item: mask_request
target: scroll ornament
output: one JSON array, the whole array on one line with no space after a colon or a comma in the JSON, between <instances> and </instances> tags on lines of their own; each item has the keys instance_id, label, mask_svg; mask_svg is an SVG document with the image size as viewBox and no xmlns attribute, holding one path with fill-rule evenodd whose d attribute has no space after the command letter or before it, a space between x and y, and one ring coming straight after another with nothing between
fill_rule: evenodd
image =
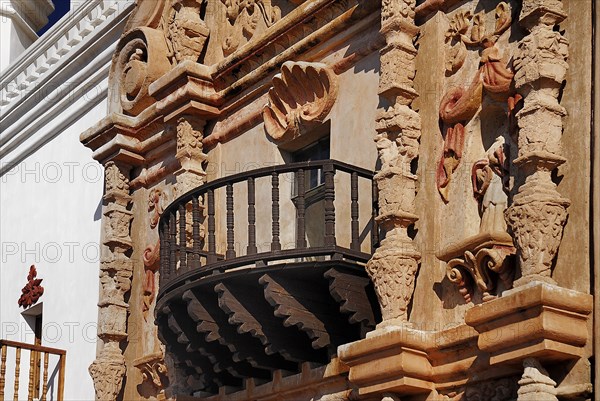
<instances>
[{"instance_id":1,"label":"scroll ornament","mask_svg":"<svg viewBox=\"0 0 600 401\"><path fill-rule=\"evenodd\" d=\"M285 143L301 135L303 129L323 122L331 110L337 98L338 88L337 77L331 68L321 63L295 62L288 61L281 66L281 73L272 78L272 88L268 91L269 103L263 108L263 117L266 131L273 140L279 143Z\"/></svg>"}]
</instances>

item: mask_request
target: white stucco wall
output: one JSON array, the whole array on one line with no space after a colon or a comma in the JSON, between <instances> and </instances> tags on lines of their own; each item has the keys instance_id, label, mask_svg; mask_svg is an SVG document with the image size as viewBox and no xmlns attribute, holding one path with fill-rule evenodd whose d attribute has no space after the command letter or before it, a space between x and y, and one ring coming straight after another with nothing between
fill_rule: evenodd
<instances>
[{"instance_id":1,"label":"white stucco wall","mask_svg":"<svg viewBox=\"0 0 600 401\"><path fill-rule=\"evenodd\" d=\"M31 265L35 264L45 292L39 302L43 311L42 345L66 350L65 400L81 401L94 400L94 388L88 369L96 354L97 316L101 205L103 190L103 168L92 158L91 151L80 144L79 135L107 114L108 74L112 56L134 0L99 0L82 3L7 67L0 75L0 179L0 339L29 343L35 342L30 320L22 315L23 310L17 303ZM29 367L29 351L23 351L21 357L19 399L27 399ZM13 399L15 350L9 348L5 399ZM50 392L56 397L56 358L50 360L49 382Z\"/></svg>"},{"instance_id":2,"label":"white stucco wall","mask_svg":"<svg viewBox=\"0 0 600 401\"><path fill-rule=\"evenodd\" d=\"M93 400L93 383L86 370L95 357L98 289L98 262L100 227L100 205L103 189L103 175L101 167L91 159L91 152L79 143L79 134L95 122L97 116L106 113L105 103L101 103L81 117L58 136L0 178L0 237L1 241L0 276L0 338L27 343L33 343L33 334L17 303L30 266L35 263L39 278L43 279L44 294L40 300L43 304L42 344L49 347L64 349L67 353L65 398L69 400ZM27 378L28 353L23 353L21 376ZM26 397L27 386L21 381L21 397ZM12 380L8 379L6 389L12 389Z\"/></svg>"}]
</instances>

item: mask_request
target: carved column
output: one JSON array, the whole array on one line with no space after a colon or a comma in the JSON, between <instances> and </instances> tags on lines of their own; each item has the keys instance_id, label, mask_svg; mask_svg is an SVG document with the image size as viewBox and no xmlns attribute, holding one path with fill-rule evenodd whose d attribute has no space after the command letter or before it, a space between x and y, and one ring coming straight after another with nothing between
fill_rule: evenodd
<instances>
[{"instance_id":1,"label":"carved column","mask_svg":"<svg viewBox=\"0 0 600 401\"><path fill-rule=\"evenodd\" d=\"M415 0L383 0L381 13L382 23L381 33L385 36L386 44L380 55L381 65L379 93L386 106L378 115L376 126L377 133L375 139L382 164L381 169L375 176L378 189L379 203L379 214L376 219L384 238L367 266L367 270L375 285L382 311L384 325L403 324L408 321L407 308L414 290L414 281L418 267L420 255L408 234L408 229L417 219L414 202L416 191L416 177L411 170L411 166L418 154L421 122L418 113L409 106L418 95L412 85L415 74L415 60L417 52L413 42L418 30L414 22L415 12Z\"/></svg>"},{"instance_id":2,"label":"carved column","mask_svg":"<svg viewBox=\"0 0 600 401\"><path fill-rule=\"evenodd\" d=\"M191 115L185 115L178 118L176 123L177 141L177 150L176 157L181 165L181 169L176 173L177 179L177 195L179 196L203 184L205 180L206 173L203 164L206 160L207 156L203 151L202 138L203 140L203 131L206 121Z\"/></svg>"},{"instance_id":3,"label":"carved column","mask_svg":"<svg viewBox=\"0 0 600 401\"><path fill-rule=\"evenodd\" d=\"M130 255L132 247L130 232L130 226L132 218L132 212L128 209L131 199L129 192L129 178L130 166L118 162L110 161L105 166L105 187L103 221L103 229L104 235L101 253L100 280L101 285L99 306L98 335L102 343L96 359L88 369L93 379L96 392L96 399L102 401L115 400L120 392L126 369L125 360L120 347L120 343L127 338L127 311L128 305L125 301L125 294L130 290L133 265Z\"/></svg>"},{"instance_id":4,"label":"carved column","mask_svg":"<svg viewBox=\"0 0 600 401\"><path fill-rule=\"evenodd\" d=\"M519 48L514 61L515 71L515 86L524 99L523 107L517 114L519 130L518 143L518 157L514 162L521 170L526 179L514 197L512 205L506 212L506 219L514 234L522 277L514 283L516 287L537 280L554 283L551 277L551 267L560 243L570 201L560 195L552 178L552 173L558 166L566 161L561 151L562 119L567 113L557 100L567 71L568 41L553 27L566 18L560 0L524 0L519 21L530 33L520 41Z\"/></svg>"}]
</instances>

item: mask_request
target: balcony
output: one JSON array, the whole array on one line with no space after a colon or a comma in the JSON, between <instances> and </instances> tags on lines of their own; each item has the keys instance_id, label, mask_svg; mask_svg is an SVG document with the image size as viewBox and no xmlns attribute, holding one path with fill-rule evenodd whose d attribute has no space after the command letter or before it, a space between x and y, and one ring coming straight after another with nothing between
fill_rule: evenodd
<instances>
[{"instance_id":1,"label":"balcony","mask_svg":"<svg viewBox=\"0 0 600 401\"><path fill-rule=\"evenodd\" d=\"M241 387L245 379L270 380L275 370L293 373L300 371L300 365L305 362L325 364L334 356L338 345L359 339L377 323L380 315L374 292L364 268L378 239L374 228L373 172L333 160L321 160L261 168L212 181L180 197L165 210L160 221L160 284L156 312L159 335L176 364L179 375L192 390L213 393L223 386Z\"/></svg>"},{"instance_id":2,"label":"balcony","mask_svg":"<svg viewBox=\"0 0 600 401\"><path fill-rule=\"evenodd\" d=\"M8 381L11 385L14 400L52 400L63 401L66 363L66 351L34 344L30 344L0 339L0 400L9 400L9 389L4 389ZM27 352L22 360L22 351ZM24 375L21 374L22 364L24 368ZM27 367L26 363L27 359L29 363Z\"/></svg>"}]
</instances>

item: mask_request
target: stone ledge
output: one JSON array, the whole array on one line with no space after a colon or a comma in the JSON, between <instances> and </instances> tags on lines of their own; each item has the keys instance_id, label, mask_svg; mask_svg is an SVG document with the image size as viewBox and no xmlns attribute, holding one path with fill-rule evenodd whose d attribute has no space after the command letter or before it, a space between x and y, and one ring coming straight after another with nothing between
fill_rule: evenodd
<instances>
[{"instance_id":1,"label":"stone ledge","mask_svg":"<svg viewBox=\"0 0 600 401\"><path fill-rule=\"evenodd\" d=\"M587 321L592 309L592 296L575 291L540 282L533 282L528 285L505 292L503 297L475 306L466 313L465 322L479 332L478 345L479 349L490 354L490 364L509 363L518 363L528 357L535 357L542 361L551 360L574 359L579 358L588 338Z\"/></svg>"}]
</instances>

